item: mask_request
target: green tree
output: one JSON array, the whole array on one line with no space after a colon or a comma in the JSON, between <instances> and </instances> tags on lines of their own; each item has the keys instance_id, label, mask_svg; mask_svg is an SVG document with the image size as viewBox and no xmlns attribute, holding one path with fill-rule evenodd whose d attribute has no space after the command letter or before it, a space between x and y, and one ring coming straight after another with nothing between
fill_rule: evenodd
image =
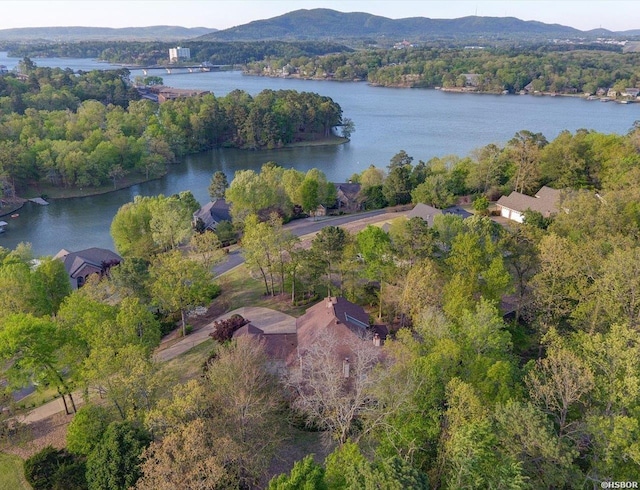
<instances>
[{"instance_id":1,"label":"green tree","mask_svg":"<svg viewBox=\"0 0 640 490\"><path fill-rule=\"evenodd\" d=\"M69 277L62 261L46 257L41 259L38 266L33 273L37 289L41 292L41 296L43 304L42 311L48 314L55 314L66 296L71 293L71 286L69 281Z\"/></svg>"},{"instance_id":2,"label":"green tree","mask_svg":"<svg viewBox=\"0 0 640 490\"><path fill-rule=\"evenodd\" d=\"M150 223L152 216L152 206L153 198L148 197L136 196L133 202L123 205L115 215L111 224L110 232L117 250L123 257L131 257L148 258L158 251L158 246L155 244L151 234Z\"/></svg>"},{"instance_id":3,"label":"green tree","mask_svg":"<svg viewBox=\"0 0 640 490\"><path fill-rule=\"evenodd\" d=\"M77 458L70 454L65 449L59 450L49 445L26 460L24 467L25 478L34 490L83 490L87 488L87 482L85 476L85 464L83 460Z\"/></svg>"},{"instance_id":4,"label":"green tree","mask_svg":"<svg viewBox=\"0 0 640 490\"><path fill-rule=\"evenodd\" d=\"M192 235L189 244L191 250L202 263L207 270L212 270L210 269L224 260L224 252L221 248L221 243L217 234L206 230L205 232Z\"/></svg>"},{"instance_id":5,"label":"green tree","mask_svg":"<svg viewBox=\"0 0 640 490\"><path fill-rule=\"evenodd\" d=\"M151 443L151 437L143 428L131 422L124 421L122 422L113 422L108 426L100 440L89 455L87 461L87 481L89 490L126 490L133 486L141 475L140 469L142 452Z\"/></svg>"},{"instance_id":6,"label":"green tree","mask_svg":"<svg viewBox=\"0 0 640 490\"><path fill-rule=\"evenodd\" d=\"M358 446L353 443L346 443L327 456L326 461L326 473L325 479L329 488L336 489L358 489L381 488L398 490L408 488L420 490L428 490L429 484L427 476L414 468L408 463L397 457L386 459L377 458L372 462L368 461L362 454Z\"/></svg>"},{"instance_id":7,"label":"green tree","mask_svg":"<svg viewBox=\"0 0 640 490\"><path fill-rule=\"evenodd\" d=\"M328 488L324 480L324 468L320 465L315 463L311 455L307 455L301 460L296 462L289 474L282 474L271 479L268 488L270 490L324 490Z\"/></svg>"},{"instance_id":8,"label":"green tree","mask_svg":"<svg viewBox=\"0 0 640 490\"><path fill-rule=\"evenodd\" d=\"M305 178L300 187L299 194L300 192L301 205L304 211L309 214L315 216L318 207L321 203L319 184L316 180Z\"/></svg>"},{"instance_id":9,"label":"green tree","mask_svg":"<svg viewBox=\"0 0 640 490\"><path fill-rule=\"evenodd\" d=\"M155 303L165 311L170 312L180 311L181 315L182 334L186 336L186 313L189 308L203 304L211 299L213 291L213 279L210 272L197 262L184 256L180 251L175 250L156 257L150 268L150 276L152 283L150 288L152 297Z\"/></svg>"},{"instance_id":10,"label":"green tree","mask_svg":"<svg viewBox=\"0 0 640 490\"><path fill-rule=\"evenodd\" d=\"M374 281L379 281L379 310L378 317L382 318L383 287L383 283L385 276L392 264L391 247L391 240L388 233L384 232L380 227L369 225L357 234L355 238L356 246L365 265L365 273L368 279Z\"/></svg>"},{"instance_id":11,"label":"green tree","mask_svg":"<svg viewBox=\"0 0 640 490\"><path fill-rule=\"evenodd\" d=\"M181 199L173 197L166 198L160 196L151 207L151 218L149 223L149 227L153 241L158 248L163 251L171 250L176 248L180 245L189 237L192 232L191 220L192 212Z\"/></svg>"},{"instance_id":12,"label":"green tree","mask_svg":"<svg viewBox=\"0 0 640 490\"><path fill-rule=\"evenodd\" d=\"M80 408L71 421L67 430L67 448L69 452L76 455L87 456L93 449L97 445L110 422L111 415L103 406L89 404Z\"/></svg>"},{"instance_id":13,"label":"green tree","mask_svg":"<svg viewBox=\"0 0 640 490\"><path fill-rule=\"evenodd\" d=\"M71 405L72 409L75 413L75 405L70 384L63 375L64 367L58 355L62 339L54 322L49 319L35 317L30 314L17 313L8 316L0 321L0 359L9 366L4 372L13 388L22 388L32 382L41 387L49 385L54 386L62 397L67 414L71 411L67 405L67 397Z\"/></svg>"},{"instance_id":14,"label":"green tree","mask_svg":"<svg viewBox=\"0 0 640 490\"><path fill-rule=\"evenodd\" d=\"M334 266L341 258L349 237L343 228L332 226L328 226L321 229L314 237L311 244L311 250L321 262L327 275L327 296L331 296L331 278Z\"/></svg>"},{"instance_id":15,"label":"green tree","mask_svg":"<svg viewBox=\"0 0 640 490\"><path fill-rule=\"evenodd\" d=\"M229 187L229 184L225 173L221 171L216 171L212 176L210 184L208 189L209 195L213 201L224 198L226 189Z\"/></svg>"},{"instance_id":16,"label":"green tree","mask_svg":"<svg viewBox=\"0 0 640 490\"><path fill-rule=\"evenodd\" d=\"M343 139L344 138L350 139L351 135L355 132L355 123L349 118L343 118L341 129Z\"/></svg>"},{"instance_id":17,"label":"green tree","mask_svg":"<svg viewBox=\"0 0 640 490\"><path fill-rule=\"evenodd\" d=\"M363 190L366 190L368 188L378 186L382 186L385 179L385 174L383 170L377 168L373 165L372 165L363 171L360 177L360 182Z\"/></svg>"}]
</instances>

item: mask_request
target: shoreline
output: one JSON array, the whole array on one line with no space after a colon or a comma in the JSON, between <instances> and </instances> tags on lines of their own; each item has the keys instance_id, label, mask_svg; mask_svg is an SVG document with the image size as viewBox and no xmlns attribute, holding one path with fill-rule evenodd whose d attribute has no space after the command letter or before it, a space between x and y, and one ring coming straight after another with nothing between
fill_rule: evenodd
<instances>
[{"instance_id":1,"label":"shoreline","mask_svg":"<svg viewBox=\"0 0 640 490\"><path fill-rule=\"evenodd\" d=\"M268 78L291 79L307 81L335 82L342 83L365 83L370 86L375 87L409 89L417 89L436 90L444 92L453 93L487 95L526 95L536 97L567 97L578 98L591 101L596 99L589 99L590 96L583 93L538 92L529 92L525 93L502 91L483 91L477 90L471 87L445 87L435 86L431 87L427 86L412 85L409 83L385 84L372 82L363 79L345 80L338 80L331 78L302 76L295 74L287 75L254 73L243 70L242 72L243 76L263 77ZM640 98L636 100L620 98L605 100L608 101L625 104L640 103ZM597 96L591 95L601 101L607 96Z\"/></svg>"},{"instance_id":2,"label":"shoreline","mask_svg":"<svg viewBox=\"0 0 640 490\"><path fill-rule=\"evenodd\" d=\"M6 206L8 206L8 211L3 208L0 208L0 217L9 216L14 213L20 209L25 205L28 200L21 197L16 197L14 202L12 202Z\"/></svg>"},{"instance_id":3,"label":"shoreline","mask_svg":"<svg viewBox=\"0 0 640 490\"><path fill-rule=\"evenodd\" d=\"M171 172L171 166L175 164L170 164L166 172L148 179L135 179L113 188L110 184L108 188L95 188L91 190L84 190L80 188L67 189L63 188L53 189L46 189L41 190L37 187L29 187L23 195L28 197L19 196L18 198L21 202L19 206L1 215L0 216L8 215L23 207L29 198L40 197L45 194L48 200L60 200L89 197L107 194L129 188L141 184L164 178ZM279 149L321 146L328 146L339 145L347 143L349 139L337 136L313 140L296 142L285 145ZM242 150L245 151L258 151L267 150L267 148L255 150ZM61 191L56 195L55 190ZM0 209L0 213L4 212Z\"/></svg>"}]
</instances>

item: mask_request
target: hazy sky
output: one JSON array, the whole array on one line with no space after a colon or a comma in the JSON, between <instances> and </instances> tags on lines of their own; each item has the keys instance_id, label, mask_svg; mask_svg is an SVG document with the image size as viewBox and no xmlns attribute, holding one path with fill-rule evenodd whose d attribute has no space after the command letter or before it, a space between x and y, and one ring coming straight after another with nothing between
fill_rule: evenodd
<instances>
[{"instance_id":1,"label":"hazy sky","mask_svg":"<svg viewBox=\"0 0 640 490\"><path fill-rule=\"evenodd\" d=\"M634 29L640 29L640 17L637 0L494 0L490 1L450 0L281 0L66 0L0 0L0 29L19 27L65 26L129 27L159 25L169 25L189 27L201 26L222 29L261 19L277 16L297 9L328 8L345 12L366 12L395 19L408 17L457 18L471 15L505 17L510 16L522 19L561 24L585 30L601 27L616 31Z\"/></svg>"}]
</instances>

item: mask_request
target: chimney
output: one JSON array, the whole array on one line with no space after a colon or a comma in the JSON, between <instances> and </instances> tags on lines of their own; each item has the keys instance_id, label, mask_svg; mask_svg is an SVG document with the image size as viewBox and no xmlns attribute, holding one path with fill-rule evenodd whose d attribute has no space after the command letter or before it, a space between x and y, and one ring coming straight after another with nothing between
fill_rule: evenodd
<instances>
[{"instance_id":1,"label":"chimney","mask_svg":"<svg viewBox=\"0 0 640 490\"><path fill-rule=\"evenodd\" d=\"M381 343L381 341L380 337L378 333L375 333L373 337L373 345L377 347L380 347Z\"/></svg>"},{"instance_id":2,"label":"chimney","mask_svg":"<svg viewBox=\"0 0 640 490\"><path fill-rule=\"evenodd\" d=\"M349 378L350 374L350 369L349 358L345 358L343 361L343 377L345 378Z\"/></svg>"}]
</instances>

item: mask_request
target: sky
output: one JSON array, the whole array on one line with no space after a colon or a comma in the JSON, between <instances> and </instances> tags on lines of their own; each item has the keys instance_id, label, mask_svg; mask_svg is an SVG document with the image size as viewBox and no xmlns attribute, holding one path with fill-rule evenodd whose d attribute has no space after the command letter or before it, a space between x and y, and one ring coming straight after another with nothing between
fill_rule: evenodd
<instances>
[{"instance_id":1,"label":"sky","mask_svg":"<svg viewBox=\"0 0 640 490\"><path fill-rule=\"evenodd\" d=\"M501 17L516 17L523 20L535 20L547 23L556 23L584 30L603 28L615 31L640 29L640 17L637 0L440 0L198 0L0 0L0 28L66 26L115 27L136 27L162 25L224 29L256 20L271 18L298 9L327 8L344 12L365 12L394 19L410 17L457 18L471 15Z\"/></svg>"}]
</instances>

